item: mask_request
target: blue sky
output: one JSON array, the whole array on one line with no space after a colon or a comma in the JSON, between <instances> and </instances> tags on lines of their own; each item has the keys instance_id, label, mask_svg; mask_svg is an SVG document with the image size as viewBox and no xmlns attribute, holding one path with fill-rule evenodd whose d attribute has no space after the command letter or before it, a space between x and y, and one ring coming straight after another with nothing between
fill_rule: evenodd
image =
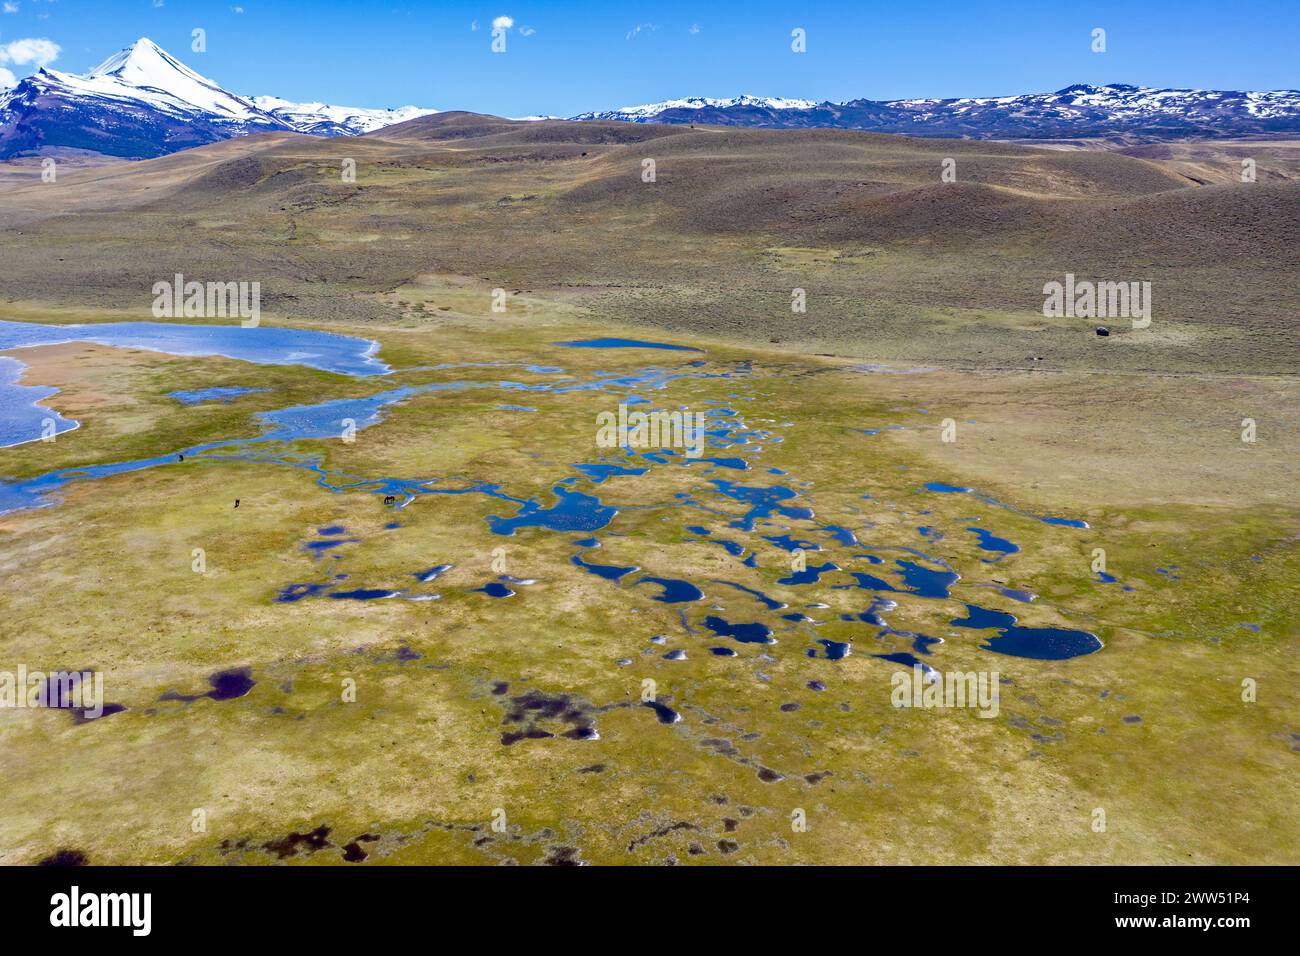
<instances>
[{"instance_id":1,"label":"blue sky","mask_svg":"<svg viewBox=\"0 0 1300 956\"><path fill-rule=\"evenodd\" d=\"M1127 82L1151 86L1262 89L1298 88L1300 2L1285 0L1088 3L1012 0L1001 3L935 2L694 2L614 3L418 2L351 0L143 0L0 0L0 67L21 78L37 66L32 46L12 42L47 38L62 49L51 67L81 73L139 36L148 36L189 65L235 92L362 106L418 105L510 115L561 115L689 95L730 96L741 92L825 100L1016 94L1058 89L1075 82ZM509 16L505 54L490 52L492 21ZM792 54L789 33L797 26L807 31L807 53ZM193 27L207 30L207 52L191 52ZM1091 52L1091 30L1106 29L1107 52Z\"/></svg>"}]
</instances>

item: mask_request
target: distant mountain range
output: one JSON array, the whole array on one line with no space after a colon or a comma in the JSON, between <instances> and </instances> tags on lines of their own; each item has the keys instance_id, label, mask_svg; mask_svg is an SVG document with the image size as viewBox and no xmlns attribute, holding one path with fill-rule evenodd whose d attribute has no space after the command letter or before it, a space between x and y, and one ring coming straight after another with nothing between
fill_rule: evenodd
<instances>
[{"instance_id":1,"label":"distant mountain range","mask_svg":"<svg viewBox=\"0 0 1300 956\"><path fill-rule=\"evenodd\" d=\"M233 137L279 130L330 136L356 135L438 111L410 106L395 110L353 108L316 103L299 104L271 96L245 97L230 92L192 70L144 37L82 76L43 68L0 95L0 158L62 150L84 150L126 158L148 158Z\"/></svg>"},{"instance_id":2,"label":"distant mountain range","mask_svg":"<svg viewBox=\"0 0 1300 956\"><path fill-rule=\"evenodd\" d=\"M838 128L919 136L988 139L1070 139L1125 136L1144 141L1196 138L1233 138L1300 133L1300 91L1251 92L1155 89L1119 84L1100 86L1081 84L1050 93L997 97L879 101L860 99L839 103L747 96L726 99L690 98L578 115L573 119L778 128Z\"/></svg>"},{"instance_id":3,"label":"distant mountain range","mask_svg":"<svg viewBox=\"0 0 1300 956\"><path fill-rule=\"evenodd\" d=\"M860 99L839 103L751 96L717 99L695 97L579 115L571 119L780 128L840 128L920 136L986 139L1056 140L1106 137L1141 142L1194 138L1235 138L1300 134L1300 91L1248 92L1152 89L1123 85L1075 85L1056 92L1005 97L879 101ZM439 111L425 108L371 109L289 101L273 96L240 96L197 73L144 37L82 76L43 68L0 95L0 159L62 151L88 151L123 158L149 158L233 137L272 131L289 131L324 136L356 136Z\"/></svg>"},{"instance_id":4,"label":"distant mountain range","mask_svg":"<svg viewBox=\"0 0 1300 956\"><path fill-rule=\"evenodd\" d=\"M330 105L318 102L306 103L295 103L273 96L255 96L250 99L256 107L288 123L296 131L316 135L334 136L339 135L359 135L422 116L436 114L439 110L409 106L393 109L371 109Z\"/></svg>"}]
</instances>

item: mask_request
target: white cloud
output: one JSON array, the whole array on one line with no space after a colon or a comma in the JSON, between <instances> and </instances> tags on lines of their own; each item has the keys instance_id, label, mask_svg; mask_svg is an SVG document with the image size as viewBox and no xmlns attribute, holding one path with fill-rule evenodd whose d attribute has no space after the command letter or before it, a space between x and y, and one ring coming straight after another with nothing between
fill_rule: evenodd
<instances>
[{"instance_id":1,"label":"white cloud","mask_svg":"<svg viewBox=\"0 0 1300 956\"><path fill-rule=\"evenodd\" d=\"M42 68L56 60L61 52L61 47L49 39L41 38L24 38L0 45L0 64L34 65L38 68Z\"/></svg>"},{"instance_id":2,"label":"white cloud","mask_svg":"<svg viewBox=\"0 0 1300 956\"><path fill-rule=\"evenodd\" d=\"M659 28L656 24L650 23L643 23L637 25L626 34L626 39L631 40L641 33L657 31Z\"/></svg>"},{"instance_id":3,"label":"white cloud","mask_svg":"<svg viewBox=\"0 0 1300 956\"><path fill-rule=\"evenodd\" d=\"M234 14L243 14L245 9L241 6L235 6L231 8Z\"/></svg>"},{"instance_id":4,"label":"white cloud","mask_svg":"<svg viewBox=\"0 0 1300 956\"><path fill-rule=\"evenodd\" d=\"M6 0L3 4L3 13L10 14L17 13L19 9L19 4L10 0Z\"/></svg>"},{"instance_id":5,"label":"white cloud","mask_svg":"<svg viewBox=\"0 0 1300 956\"><path fill-rule=\"evenodd\" d=\"M692 24L688 29L688 33L693 34L697 34L701 32L701 27L697 24Z\"/></svg>"},{"instance_id":6,"label":"white cloud","mask_svg":"<svg viewBox=\"0 0 1300 956\"><path fill-rule=\"evenodd\" d=\"M512 17L504 15L495 17L492 23L493 30L510 30L514 25L514 21Z\"/></svg>"},{"instance_id":7,"label":"white cloud","mask_svg":"<svg viewBox=\"0 0 1300 956\"><path fill-rule=\"evenodd\" d=\"M471 21L471 31L477 31L479 28L478 22L476 19Z\"/></svg>"},{"instance_id":8,"label":"white cloud","mask_svg":"<svg viewBox=\"0 0 1300 956\"><path fill-rule=\"evenodd\" d=\"M165 0L152 0L152 6L155 8L161 8L165 6Z\"/></svg>"},{"instance_id":9,"label":"white cloud","mask_svg":"<svg viewBox=\"0 0 1300 956\"><path fill-rule=\"evenodd\" d=\"M536 30L530 26L520 26L519 31L520 35L524 37L530 36L536 33Z\"/></svg>"},{"instance_id":10,"label":"white cloud","mask_svg":"<svg viewBox=\"0 0 1300 956\"><path fill-rule=\"evenodd\" d=\"M8 88L17 85L17 79L12 72L4 68L0 68L0 90Z\"/></svg>"}]
</instances>

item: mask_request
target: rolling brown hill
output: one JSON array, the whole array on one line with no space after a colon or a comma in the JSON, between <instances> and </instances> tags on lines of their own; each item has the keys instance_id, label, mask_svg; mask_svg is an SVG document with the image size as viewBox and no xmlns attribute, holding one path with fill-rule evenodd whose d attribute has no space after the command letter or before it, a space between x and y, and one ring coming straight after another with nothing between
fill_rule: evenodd
<instances>
[{"instance_id":1,"label":"rolling brown hill","mask_svg":"<svg viewBox=\"0 0 1300 956\"><path fill-rule=\"evenodd\" d=\"M824 130L785 131L569 121L519 122L467 113L442 113L349 140L278 133L219 143L154 160L62 171L56 183L40 183L37 167L11 167L0 200L0 240L5 247L0 300L148 310L151 283L179 271L195 279L259 280L267 312L324 321L427 321L376 295L430 275L569 301L611 320L872 358L962 365L1294 372L1300 296L1300 181L1285 146L1261 153L1259 182L1240 183L1236 148L1084 151ZM1154 320L1151 329L1096 338L1091 321L1042 318L1042 286L1070 271L1082 279L1153 282ZM790 312L794 288L807 291L807 314ZM356 162L355 183L340 176L345 159ZM955 163L956 183L940 180L947 159ZM654 182L641 178L645 159L655 160Z\"/></svg>"}]
</instances>

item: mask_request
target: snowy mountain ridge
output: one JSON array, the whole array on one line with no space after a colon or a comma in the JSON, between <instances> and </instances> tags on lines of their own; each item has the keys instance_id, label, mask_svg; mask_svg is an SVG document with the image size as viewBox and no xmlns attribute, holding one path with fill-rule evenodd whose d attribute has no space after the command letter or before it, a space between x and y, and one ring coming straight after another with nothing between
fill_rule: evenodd
<instances>
[{"instance_id":1,"label":"snowy mountain ridge","mask_svg":"<svg viewBox=\"0 0 1300 956\"><path fill-rule=\"evenodd\" d=\"M290 131L325 136L355 136L438 111L409 106L391 110L336 106L322 103L297 103L271 96L243 97L194 71L147 38L141 38L83 75L43 68L0 95L0 159L55 149L89 151L128 158L147 158L233 137L273 131Z\"/></svg>"},{"instance_id":2,"label":"snowy mountain ridge","mask_svg":"<svg viewBox=\"0 0 1300 956\"><path fill-rule=\"evenodd\" d=\"M1161 89L1121 84L1097 85L1077 84L1051 93L945 99L853 100L838 103L751 96L727 98L690 97L575 116L574 120L610 120L631 122L688 123L779 128L838 128L926 136L1002 139L1054 139L1125 135L1148 140L1199 137L1214 138L1288 134L1300 131L1300 90L1282 90L1261 92Z\"/></svg>"},{"instance_id":3,"label":"snowy mountain ridge","mask_svg":"<svg viewBox=\"0 0 1300 956\"><path fill-rule=\"evenodd\" d=\"M1300 133L1300 90L1252 92L1147 88L1125 84L1078 84L1049 93L969 98L823 101L744 94L727 98L693 96L582 114L571 119L797 129L834 128L934 137L1028 140L1107 138L1139 143L1198 138L1290 137ZM358 136L439 111L412 106L378 109L236 94L199 74L147 38L141 38L83 75L43 68L0 94L0 159L58 151L83 151L126 158L147 158L238 136L278 131L325 136Z\"/></svg>"}]
</instances>

